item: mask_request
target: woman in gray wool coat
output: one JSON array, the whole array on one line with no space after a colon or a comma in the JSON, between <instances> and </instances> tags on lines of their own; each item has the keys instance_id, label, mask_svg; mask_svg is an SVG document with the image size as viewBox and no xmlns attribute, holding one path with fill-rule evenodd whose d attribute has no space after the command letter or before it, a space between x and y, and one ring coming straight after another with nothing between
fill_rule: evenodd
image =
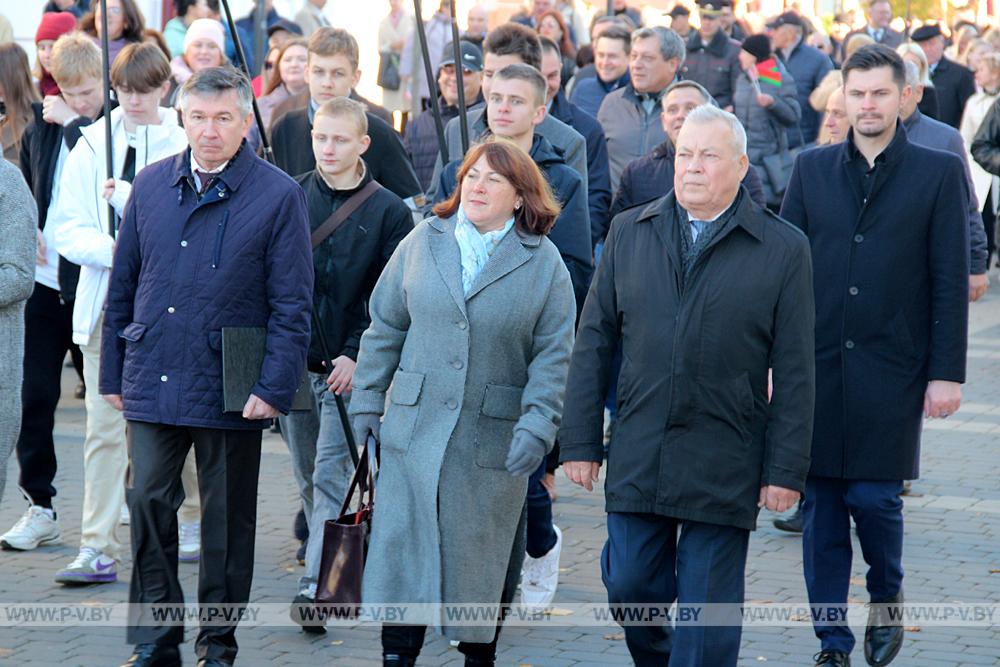
<instances>
[{"instance_id":1,"label":"woman in gray wool coat","mask_svg":"<svg viewBox=\"0 0 1000 667\"><path fill-rule=\"evenodd\" d=\"M23 373L24 319L25 303L33 291L37 236L37 209L33 198L20 171L6 160L0 160L0 254L0 499L2 499L7 473L7 461L19 434L21 419L21 389Z\"/></svg>"},{"instance_id":2,"label":"woman in gray wool coat","mask_svg":"<svg viewBox=\"0 0 1000 667\"><path fill-rule=\"evenodd\" d=\"M553 445L560 419L575 319L574 297L570 277L556 248L546 237L560 210L538 168L524 150L501 140L473 146L458 172L459 188L399 245L377 283L370 300L371 325L361 340L350 409L359 443L371 433L381 438L381 471L362 596L364 604L499 604L512 601L525 551L525 501L528 478ZM382 626L384 665L413 666L423 644L426 625L439 626L449 639L457 640L468 665L493 665L499 628L449 625L441 615L431 613L403 624Z\"/></svg>"}]
</instances>

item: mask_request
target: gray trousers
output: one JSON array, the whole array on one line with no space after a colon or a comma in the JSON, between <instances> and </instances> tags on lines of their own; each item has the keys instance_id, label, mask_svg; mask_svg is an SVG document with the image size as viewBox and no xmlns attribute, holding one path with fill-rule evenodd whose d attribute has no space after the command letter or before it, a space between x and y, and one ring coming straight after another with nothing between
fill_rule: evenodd
<instances>
[{"instance_id":1,"label":"gray trousers","mask_svg":"<svg viewBox=\"0 0 1000 667\"><path fill-rule=\"evenodd\" d=\"M334 395L328 391L325 374L309 373L314 395L314 407L312 411L294 412L280 419L282 431L290 449L294 475L298 484L310 533L306 554L305 574L299 579L299 590L314 593L322 554L323 527L326 520L337 518L354 469L348 448L346 437L336 405ZM345 407L349 405L350 394L343 394Z\"/></svg>"},{"instance_id":2,"label":"gray trousers","mask_svg":"<svg viewBox=\"0 0 1000 667\"><path fill-rule=\"evenodd\" d=\"M180 475L192 443L195 449L202 513L201 556L197 599L203 610L215 603L245 605L249 598L253 574L258 482L262 433L258 430L206 429L128 421L126 437L129 467L126 483L126 496L131 515L130 528L132 543L133 566L128 599L134 606L130 613L127 641L133 643L182 644L184 637L184 626L157 624L146 605L183 602L183 592L178 579L178 540L177 511L185 497ZM214 658L232 663L237 653L235 621L231 624L200 627L195 649L199 658Z\"/></svg>"}]
</instances>

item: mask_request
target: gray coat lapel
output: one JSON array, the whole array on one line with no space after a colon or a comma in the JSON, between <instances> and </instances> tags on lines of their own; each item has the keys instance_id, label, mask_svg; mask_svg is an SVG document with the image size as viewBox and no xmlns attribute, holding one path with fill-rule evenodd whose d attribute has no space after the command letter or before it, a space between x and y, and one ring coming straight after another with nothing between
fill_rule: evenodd
<instances>
[{"instance_id":1,"label":"gray coat lapel","mask_svg":"<svg viewBox=\"0 0 1000 667\"><path fill-rule=\"evenodd\" d=\"M437 232L429 235L430 248L437 268L452 297L462 313L467 318L465 305L466 301L462 284L461 271L461 260L458 244L454 237L454 218L442 220L437 217L428 219L428 224Z\"/></svg>"},{"instance_id":2,"label":"gray coat lapel","mask_svg":"<svg viewBox=\"0 0 1000 667\"><path fill-rule=\"evenodd\" d=\"M521 237L513 227L501 241L475 280L469 292L466 296L466 301L470 300L478 293L489 285L528 261L531 257L532 253L529 247L537 247L540 242L540 237L533 235Z\"/></svg>"}]
</instances>

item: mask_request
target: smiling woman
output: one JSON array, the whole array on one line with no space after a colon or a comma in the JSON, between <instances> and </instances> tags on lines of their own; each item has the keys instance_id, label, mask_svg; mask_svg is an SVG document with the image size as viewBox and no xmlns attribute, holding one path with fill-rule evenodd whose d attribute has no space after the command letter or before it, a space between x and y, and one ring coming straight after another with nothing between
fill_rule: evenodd
<instances>
[{"instance_id":1,"label":"smiling woman","mask_svg":"<svg viewBox=\"0 0 1000 667\"><path fill-rule=\"evenodd\" d=\"M141 42L145 28L145 18L134 0L107 0L108 21L109 57L111 63L127 43ZM90 12L83 17L80 22L80 30L91 37L100 44L103 25L103 21L100 9L102 0L92 0Z\"/></svg>"}]
</instances>

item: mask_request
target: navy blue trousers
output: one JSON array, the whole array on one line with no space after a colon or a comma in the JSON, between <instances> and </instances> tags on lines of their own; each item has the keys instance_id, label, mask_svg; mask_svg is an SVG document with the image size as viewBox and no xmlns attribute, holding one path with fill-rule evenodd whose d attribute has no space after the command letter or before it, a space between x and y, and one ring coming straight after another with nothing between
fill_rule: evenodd
<instances>
[{"instance_id":1,"label":"navy blue trousers","mask_svg":"<svg viewBox=\"0 0 1000 667\"><path fill-rule=\"evenodd\" d=\"M803 510L804 525L803 538L804 571L809 599L814 608L832 607L846 611L853 555L850 527L852 516L855 523L863 557L869 568L866 580L868 592L873 602L885 601L900 593L903 576L902 564L903 526L901 491L902 481L871 481L808 477ZM823 649L851 652L856 642L841 612L834 615L814 616L814 629Z\"/></svg>"},{"instance_id":2,"label":"navy blue trousers","mask_svg":"<svg viewBox=\"0 0 1000 667\"><path fill-rule=\"evenodd\" d=\"M539 467L529 478L526 504L527 508L527 532L526 553L533 558L539 558L545 555L555 546L557 539L552 520L552 501L547 490L542 483L546 470L546 462L544 458Z\"/></svg>"},{"instance_id":3,"label":"navy blue trousers","mask_svg":"<svg viewBox=\"0 0 1000 667\"><path fill-rule=\"evenodd\" d=\"M744 579L749 531L741 528L680 520L652 514L610 513L607 520L608 539L601 556L602 576L612 607L627 607L631 604L668 606L676 600L680 604L717 603L742 603L744 599ZM738 623L726 626L679 625L675 628L667 622L661 625L625 625L626 642L636 667L732 667L737 665L742 629Z\"/></svg>"}]
</instances>

